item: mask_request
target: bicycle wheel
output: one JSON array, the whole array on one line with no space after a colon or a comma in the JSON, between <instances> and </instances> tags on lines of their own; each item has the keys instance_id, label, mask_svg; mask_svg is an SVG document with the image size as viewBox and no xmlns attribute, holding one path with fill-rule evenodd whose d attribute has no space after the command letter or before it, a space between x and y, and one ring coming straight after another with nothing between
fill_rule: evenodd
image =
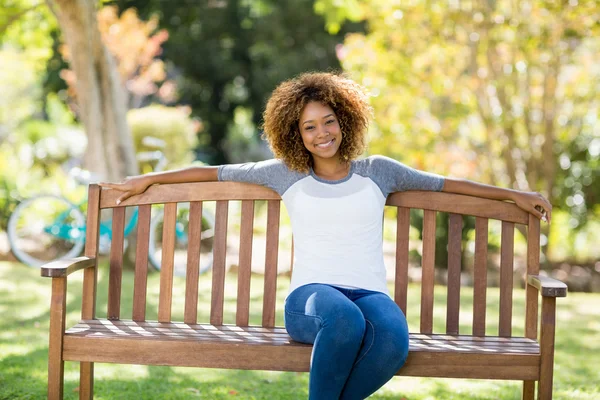
<instances>
[{"instance_id":1,"label":"bicycle wheel","mask_svg":"<svg viewBox=\"0 0 600 400\"><path fill-rule=\"evenodd\" d=\"M28 266L37 267L54 260L65 258L77 257L83 250L85 239L85 217L79 208L67 200L59 196L49 195L39 195L25 200L19 204L9 218L7 234L11 250L17 259Z\"/></svg>"},{"instance_id":2,"label":"bicycle wheel","mask_svg":"<svg viewBox=\"0 0 600 400\"><path fill-rule=\"evenodd\" d=\"M174 274L177 276L185 276L187 268L188 235L189 215L189 203L179 203L177 210L174 258ZM213 246L214 228L215 220L213 214L204 208L202 214L199 273L202 274L212 268L213 258ZM149 244L149 263L157 270L161 270L162 254L163 220L165 215L161 209L156 216L152 218L150 225Z\"/></svg>"}]
</instances>

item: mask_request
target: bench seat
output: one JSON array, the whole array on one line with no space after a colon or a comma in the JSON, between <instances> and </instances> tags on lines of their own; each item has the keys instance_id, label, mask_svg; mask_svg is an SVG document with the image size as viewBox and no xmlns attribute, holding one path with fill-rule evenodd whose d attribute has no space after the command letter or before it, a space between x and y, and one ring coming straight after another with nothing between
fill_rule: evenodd
<instances>
[{"instance_id":1,"label":"bench seat","mask_svg":"<svg viewBox=\"0 0 600 400\"><path fill-rule=\"evenodd\" d=\"M127 320L112 321L103 319L94 319L82 321L65 332L63 354L65 360L80 361L220 368L253 369L307 372L309 367L312 346L293 341L288 335L284 328L244 327L233 325L188 324L180 323L138 322ZM491 379L539 379L540 349L537 341L521 337L506 337L435 334L418 334L410 334L410 352L409 359L399 375Z\"/></svg>"}]
</instances>

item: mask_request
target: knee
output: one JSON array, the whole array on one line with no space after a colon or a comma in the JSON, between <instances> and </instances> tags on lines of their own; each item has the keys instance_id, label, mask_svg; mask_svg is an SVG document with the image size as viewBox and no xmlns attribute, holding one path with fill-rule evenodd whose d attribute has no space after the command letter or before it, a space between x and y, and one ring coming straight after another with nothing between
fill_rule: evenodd
<instances>
[{"instance_id":1,"label":"knee","mask_svg":"<svg viewBox=\"0 0 600 400\"><path fill-rule=\"evenodd\" d=\"M394 365L398 370L405 364L409 351L409 340L408 333L403 330L390 330L390 331L381 333L381 342L383 349L382 353L387 358L390 365Z\"/></svg>"},{"instance_id":2,"label":"knee","mask_svg":"<svg viewBox=\"0 0 600 400\"><path fill-rule=\"evenodd\" d=\"M360 310L349 307L347 308L340 308L333 313L330 317L323 321L324 328L330 328L336 332L338 337L338 341L340 344L347 343L361 343L364 337L366 329L366 323L361 311Z\"/></svg>"}]
</instances>

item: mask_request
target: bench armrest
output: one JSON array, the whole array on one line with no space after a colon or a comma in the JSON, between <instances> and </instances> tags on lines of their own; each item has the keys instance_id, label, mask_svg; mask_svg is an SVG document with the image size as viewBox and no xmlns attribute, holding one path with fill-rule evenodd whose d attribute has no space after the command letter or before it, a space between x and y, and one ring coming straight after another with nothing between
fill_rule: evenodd
<instances>
[{"instance_id":1,"label":"bench armrest","mask_svg":"<svg viewBox=\"0 0 600 400\"><path fill-rule=\"evenodd\" d=\"M96 266L96 258L84 257L58 260L45 264L41 268L41 277L64 277L76 271L90 267Z\"/></svg>"},{"instance_id":2,"label":"bench armrest","mask_svg":"<svg viewBox=\"0 0 600 400\"><path fill-rule=\"evenodd\" d=\"M538 275L528 275L528 284L536 288L541 291L543 297L566 297L567 293L567 285L560 281L549 277Z\"/></svg>"}]
</instances>

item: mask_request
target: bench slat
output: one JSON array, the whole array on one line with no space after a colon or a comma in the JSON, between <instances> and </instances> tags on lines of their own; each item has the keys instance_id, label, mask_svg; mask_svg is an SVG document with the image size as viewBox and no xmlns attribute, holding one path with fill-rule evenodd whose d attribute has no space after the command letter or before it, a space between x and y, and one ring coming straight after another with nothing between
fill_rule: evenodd
<instances>
[{"instance_id":1,"label":"bench slat","mask_svg":"<svg viewBox=\"0 0 600 400\"><path fill-rule=\"evenodd\" d=\"M276 192L271 189L252 184L235 182L194 182L174 184L163 184L150 186L144 193L128 198L117 206L116 201L122 193L116 190L106 189L103 190L100 206L102 208L110 208L146 204L187 202L198 201L218 201L241 200L280 200L281 198Z\"/></svg>"},{"instance_id":2,"label":"bench slat","mask_svg":"<svg viewBox=\"0 0 600 400\"><path fill-rule=\"evenodd\" d=\"M133 304L132 319L136 321L145 321L147 286L148 262L149 239L151 215L151 205L143 205L138 207L137 242L136 255L135 270Z\"/></svg>"},{"instance_id":3,"label":"bench slat","mask_svg":"<svg viewBox=\"0 0 600 400\"><path fill-rule=\"evenodd\" d=\"M177 212L177 203L166 203L164 207L162 246L161 268L160 275L160 290L159 297L158 320L161 322L168 322L171 320L172 300L173 275L174 261L175 235L175 231Z\"/></svg>"},{"instance_id":4,"label":"bench slat","mask_svg":"<svg viewBox=\"0 0 600 400\"><path fill-rule=\"evenodd\" d=\"M124 234L125 214L126 208L113 209L112 228L112 233L110 257L108 304L107 319L120 319L120 314L121 286L122 280L123 247L124 245Z\"/></svg>"},{"instance_id":5,"label":"bench slat","mask_svg":"<svg viewBox=\"0 0 600 400\"><path fill-rule=\"evenodd\" d=\"M514 246L514 223L502 221L501 246L500 286L500 302L499 325L499 336L511 336L512 330L512 305L513 283Z\"/></svg>"},{"instance_id":6,"label":"bench slat","mask_svg":"<svg viewBox=\"0 0 600 400\"><path fill-rule=\"evenodd\" d=\"M540 221L534 216L530 214L527 235L527 271L528 275L535 275L539 274L540 246ZM525 336L533 339L537 338L538 303L538 290L531 285L526 285L526 309Z\"/></svg>"},{"instance_id":7,"label":"bench slat","mask_svg":"<svg viewBox=\"0 0 600 400\"><path fill-rule=\"evenodd\" d=\"M433 321L433 307L434 285L435 272L434 268L435 256L435 242L436 220L436 211L424 210L423 229L422 271L421 300L420 333L432 333Z\"/></svg>"},{"instance_id":8,"label":"bench slat","mask_svg":"<svg viewBox=\"0 0 600 400\"><path fill-rule=\"evenodd\" d=\"M487 218L476 217L475 227L476 233L475 244L474 267L473 306L473 335L478 336L484 336L486 329L486 308L487 302L486 298L487 278L487 265L488 243L488 227L489 223Z\"/></svg>"},{"instance_id":9,"label":"bench slat","mask_svg":"<svg viewBox=\"0 0 600 400\"><path fill-rule=\"evenodd\" d=\"M448 246L448 271L447 294L447 305L446 332L450 334L458 334L459 330L460 296L461 276L461 265L462 255L461 251L462 237L462 216L458 214L449 214L449 221Z\"/></svg>"},{"instance_id":10,"label":"bench slat","mask_svg":"<svg viewBox=\"0 0 600 400\"><path fill-rule=\"evenodd\" d=\"M200 255L202 219L202 202L191 202L189 211L188 232L188 243L186 273L186 285L184 313L184 323L197 323L198 290Z\"/></svg>"},{"instance_id":11,"label":"bench slat","mask_svg":"<svg viewBox=\"0 0 600 400\"><path fill-rule=\"evenodd\" d=\"M450 213L477 216L492 219L503 220L521 224L528 224L528 213L521 209L513 203L470 196L441 192L405 191L407 192L396 192L389 195L386 202L387 205L404 207L418 209L424 209Z\"/></svg>"},{"instance_id":12,"label":"bench slat","mask_svg":"<svg viewBox=\"0 0 600 400\"><path fill-rule=\"evenodd\" d=\"M99 206L101 193L100 187L95 184L91 184L88 189L88 209L86 221L86 239L84 255L93 258L98 259L98 242L100 219L100 210ZM91 268L86 268L83 273L82 308L82 319L89 319L95 317L96 304L97 276L98 266Z\"/></svg>"},{"instance_id":13,"label":"bench slat","mask_svg":"<svg viewBox=\"0 0 600 400\"><path fill-rule=\"evenodd\" d=\"M228 201L221 200L216 203L215 232L213 250L213 273L212 280L211 303L210 320L211 324L218 325L223 324L223 310L225 278L226 249L227 233L228 207Z\"/></svg>"},{"instance_id":14,"label":"bench slat","mask_svg":"<svg viewBox=\"0 0 600 400\"><path fill-rule=\"evenodd\" d=\"M271 370L308 371L312 346L292 341L280 328L272 328L201 325L146 323L99 321L85 321L70 329L65 337L64 352L65 360L184 366ZM398 375L413 376L465 377L491 379L537 379L539 372L539 346L534 340L523 338L475 338L468 336L410 334L410 353L406 364Z\"/></svg>"},{"instance_id":15,"label":"bench slat","mask_svg":"<svg viewBox=\"0 0 600 400\"><path fill-rule=\"evenodd\" d=\"M406 317L407 314L407 299L408 277L409 251L410 208L398 207L397 220L396 256L395 285L394 291L395 301L401 309Z\"/></svg>"},{"instance_id":16,"label":"bench slat","mask_svg":"<svg viewBox=\"0 0 600 400\"><path fill-rule=\"evenodd\" d=\"M267 223L265 268L262 325L266 327L273 327L275 323L276 295L278 252L279 241L280 201L274 200L268 200L268 206Z\"/></svg>"},{"instance_id":17,"label":"bench slat","mask_svg":"<svg viewBox=\"0 0 600 400\"><path fill-rule=\"evenodd\" d=\"M96 184L90 184L88 188L88 201L86 223L86 239L84 255L98 260L98 241L100 221L100 214L101 188ZM98 264L93 268L86 268L83 272L82 304L81 315L82 319L90 319L95 317L96 304ZM83 362L80 365L80 395L90 397L93 390L93 383L94 367L93 363ZM51 354L49 349L49 363L56 357L60 359L61 355L55 355ZM51 369L49 364L49 376L51 376ZM49 384L49 393L51 388L51 384Z\"/></svg>"},{"instance_id":18,"label":"bench slat","mask_svg":"<svg viewBox=\"0 0 600 400\"><path fill-rule=\"evenodd\" d=\"M250 293L251 271L252 250L253 234L254 212L254 201L250 200L244 200L242 206L240 232L240 246L239 257L238 280L237 305L236 318L236 325L243 326L247 326L249 322L249 311Z\"/></svg>"}]
</instances>

